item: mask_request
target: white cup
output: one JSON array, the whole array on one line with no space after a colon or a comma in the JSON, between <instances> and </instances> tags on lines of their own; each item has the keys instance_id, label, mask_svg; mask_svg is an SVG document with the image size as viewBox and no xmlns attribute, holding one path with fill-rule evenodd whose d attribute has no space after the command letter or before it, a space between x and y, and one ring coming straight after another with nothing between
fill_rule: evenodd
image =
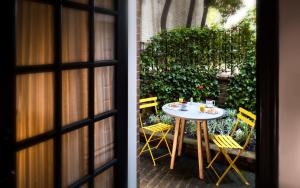
<instances>
[{"instance_id":1,"label":"white cup","mask_svg":"<svg viewBox=\"0 0 300 188\"><path fill-rule=\"evenodd\" d=\"M206 100L206 107L214 107L215 105L215 100Z\"/></svg>"}]
</instances>

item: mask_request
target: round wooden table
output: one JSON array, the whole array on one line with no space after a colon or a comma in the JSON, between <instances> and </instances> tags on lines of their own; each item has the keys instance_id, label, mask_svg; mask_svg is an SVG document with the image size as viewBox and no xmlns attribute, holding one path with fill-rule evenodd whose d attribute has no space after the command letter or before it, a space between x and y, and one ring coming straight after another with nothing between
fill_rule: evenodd
<instances>
[{"instance_id":1,"label":"round wooden table","mask_svg":"<svg viewBox=\"0 0 300 188\"><path fill-rule=\"evenodd\" d=\"M187 103L185 111L181 110L181 104L177 102L177 107L175 107L170 103L163 105L162 109L165 113L171 116L176 118L175 130L174 135L173 143L171 160L170 165L170 169L174 168L175 159L179 132L179 126L180 128L180 137L178 147L178 156L181 156L184 133L185 120L193 120L197 122L197 138L198 158L199 172L199 176L202 180L204 178L203 171L202 145L201 138L201 124L203 127L203 132L205 143L207 160L208 164L211 160L211 157L209 148L208 137L207 124L207 120L211 120L219 118L224 116L225 110L220 108L214 107L216 113L214 114L206 113L209 108L205 108L205 112L200 112L199 108L201 103L197 103L193 102L194 103Z\"/></svg>"}]
</instances>

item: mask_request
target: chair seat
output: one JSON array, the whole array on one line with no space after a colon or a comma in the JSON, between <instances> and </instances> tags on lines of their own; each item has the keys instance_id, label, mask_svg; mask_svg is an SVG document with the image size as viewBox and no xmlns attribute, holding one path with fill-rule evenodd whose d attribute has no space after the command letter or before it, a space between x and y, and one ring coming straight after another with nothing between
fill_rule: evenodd
<instances>
[{"instance_id":1,"label":"chair seat","mask_svg":"<svg viewBox=\"0 0 300 188\"><path fill-rule=\"evenodd\" d=\"M167 124L162 123L158 123L156 124L144 127L143 128L143 129L148 130L154 132L158 132L167 130L171 128L172 128L172 126Z\"/></svg>"},{"instance_id":2,"label":"chair seat","mask_svg":"<svg viewBox=\"0 0 300 188\"><path fill-rule=\"evenodd\" d=\"M227 135L213 135L212 138L213 141L218 147L223 148L239 149L243 149L242 146L239 145L231 136Z\"/></svg>"}]
</instances>

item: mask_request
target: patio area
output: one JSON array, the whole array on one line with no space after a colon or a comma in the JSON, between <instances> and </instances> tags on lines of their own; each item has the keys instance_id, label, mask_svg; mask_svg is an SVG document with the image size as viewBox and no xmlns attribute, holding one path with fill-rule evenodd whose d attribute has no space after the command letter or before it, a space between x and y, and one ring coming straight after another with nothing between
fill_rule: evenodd
<instances>
[{"instance_id":1,"label":"patio area","mask_svg":"<svg viewBox=\"0 0 300 188\"><path fill-rule=\"evenodd\" d=\"M188 156L184 154L183 157L177 157L175 167L172 171L169 167L170 163L170 159L169 157L158 160L156 166L153 165L150 155L148 153L143 155L139 159L138 172L139 176L140 188L211 188L216 187L215 182L218 180L214 173L210 170L204 169L204 175L205 179L201 181L198 177L198 166L197 159L193 157ZM255 173L243 170L242 172L249 182L251 186L246 186L241 182L239 178L235 172L231 170L221 183L220 188L237 188L244 187L255 188ZM225 166L218 163L216 163L217 170L222 171L225 169ZM165 152L163 148L160 152ZM204 163L205 167L208 164Z\"/></svg>"},{"instance_id":2,"label":"patio area","mask_svg":"<svg viewBox=\"0 0 300 188\"><path fill-rule=\"evenodd\" d=\"M148 25L153 26L153 20L147 20L145 14L142 18L140 69L139 118L139 139L141 143L139 150L140 161L138 167L141 188L208 187L245 187L250 183L250 187L255 187L256 145L256 22L255 4L246 10L244 17L228 28L227 22L229 14L233 14L241 8L246 6L245 1L237 1L238 4L230 4L235 8L230 11L223 8L223 4L210 4L209 17L218 17L211 14L212 8L218 9L222 21L212 24L210 19L203 18L204 24L195 23L191 25L167 23L161 23L162 28L156 29L154 33ZM185 9L186 3L178 4L174 0L167 17L183 18L181 14L174 13ZM168 142L171 146L169 150L171 157L166 154L167 148L156 151L154 150ZM228 161L235 172L231 169L227 175ZM151 7L148 3L142 4L145 9ZM159 13L147 12L156 18ZM149 152L158 152L155 156L150 156ZM212 163L219 177L214 173ZM206 169L210 160L210 169ZM190 147L190 153L185 149ZM151 142L158 140L158 144ZM242 166L241 173L238 169ZM217 151L221 151L215 157Z\"/></svg>"}]
</instances>

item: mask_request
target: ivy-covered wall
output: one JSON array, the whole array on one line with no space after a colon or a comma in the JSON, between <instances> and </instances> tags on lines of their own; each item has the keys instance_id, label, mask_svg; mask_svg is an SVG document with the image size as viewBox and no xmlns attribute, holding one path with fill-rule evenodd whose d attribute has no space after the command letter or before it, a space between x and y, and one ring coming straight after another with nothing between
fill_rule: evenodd
<instances>
[{"instance_id":1,"label":"ivy-covered wall","mask_svg":"<svg viewBox=\"0 0 300 188\"><path fill-rule=\"evenodd\" d=\"M251 30L249 24L244 23L231 30L226 30L215 28L180 28L169 31L164 31L153 37L152 37L141 56L141 70L140 74L141 84L141 97L158 96L161 105L168 102L177 101L181 95L187 99L192 97L196 100L202 100L209 98L217 100L219 98L220 90L218 76L221 72L229 71L231 76L227 88L227 96L225 100L225 107L237 109L241 106L255 113L256 90L255 65L255 42L256 40L255 31ZM204 89L200 90L196 86L204 86Z\"/></svg>"}]
</instances>

